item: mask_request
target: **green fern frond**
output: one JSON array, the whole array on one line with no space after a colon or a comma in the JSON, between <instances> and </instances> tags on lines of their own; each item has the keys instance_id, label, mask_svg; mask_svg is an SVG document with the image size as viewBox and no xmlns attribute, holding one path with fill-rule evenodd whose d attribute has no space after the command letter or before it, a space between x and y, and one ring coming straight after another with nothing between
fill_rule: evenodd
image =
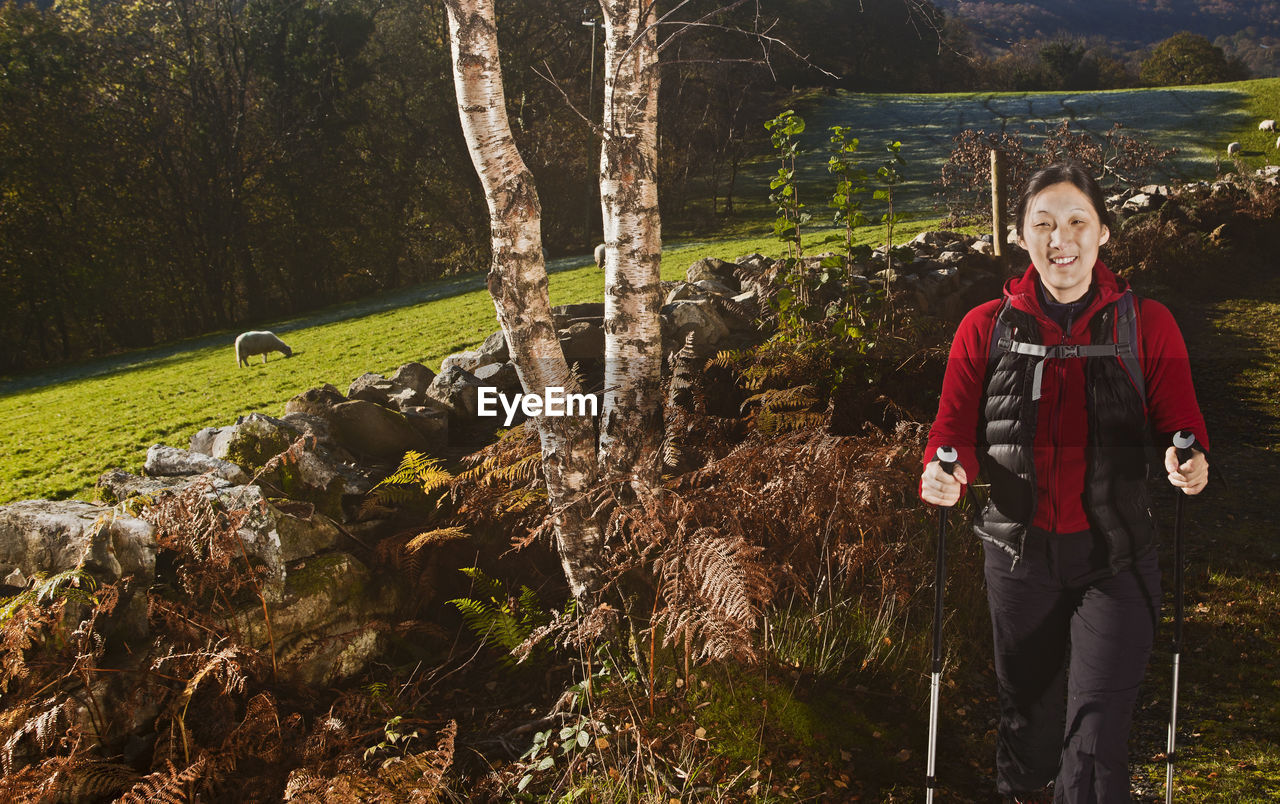
<instances>
[{"instance_id":1,"label":"green fern frond","mask_svg":"<svg viewBox=\"0 0 1280 804\"><path fill-rule=\"evenodd\" d=\"M446 601L457 608L467 628L484 639L490 630L492 621L497 615L496 607L491 602L484 602L471 598L457 598Z\"/></svg>"},{"instance_id":2,"label":"green fern frond","mask_svg":"<svg viewBox=\"0 0 1280 804\"><path fill-rule=\"evenodd\" d=\"M508 611L492 602L481 601L469 598L457 598L447 602L458 608L466 627L484 643L500 652L502 663L514 666L514 661L509 652L521 644L531 631L532 627L525 627Z\"/></svg>"},{"instance_id":3,"label":"green fern frond","mask_svg":"<svg viewBox=\"0 0 1280 804\"><path fill-rule=\"evenodd\" d=\"M709 358L704 366L704 371L714 366L726 369L732 369L736 367L744 357L745 353L743 350L720 350L713 357Z\"/></svg>"},{"instance_id":4,"label":"green fern frond","mask_svg":"<svg viewBox=\"0 0 1280 804\"><path fill-rule=\"evenodd\" d=\"M388 506L405 504L411 501L421 499L421 494L417 487L410 485L375 487L366 499L365 504L370 506L377 505Z\"/></svg>"},{"instance_id":5,"label":"green fern frond","mask_svg":"<svg viewBox=\"0 0 1280 804\"><path fill-rule=\"evenodd\" d=\"M361 506L361 514L371 514L392 506L406 506L425 501L432 492L448 486L454 479L453 475L440 467L441 459L429 457L417 451L410 451L405 453L396 471L376 485L366 497Z\"/></svg>"},{"instance_id":6,"label":"green fern frond","mask_svg":"<svg viewBox=\"0 0 1280 804\"><path fill-rule=\"evenodd\" d=\"M375 490L383 487L398 486L415 486L424 494L428 494L436 489L446 486L454 478L451 474L440 468L441 460L437 458L431 458L417 451L407 451L396 471L375 486Z\"/></svg>"},{"instance_id":7,"label":"green fern frond","mask_svg":"<svg viewBox=\"0 0 1280 804\"><path fill-rule=\"evenodd\" d=\"M535 628L546 623L550 619L536 593L527 586L522 586L518 599L513 603L499 582L486 576L480 569L474 567L461 570L475 583L478 597L457 598L447 602L458 609L466 627L486 644L502 653L502 662L510 667L516 664L512 652L526 641Z\"/></svg>"},{"instance_id":8,"label":"green fern frond","mask_svg":"<svg viewBox=\"0 0 1280 804\"><path fill-rule=\"evenodd\" d=\"M464 567L459 570L472 581L474 594L483 599L494 600L505 599L505 591L498 581L489 577L479 567Z\"/></svg>"},{"instance_id":9,"label":"green fern frond","mask_svg":"<svg viewBox=\"0 0 1280 804\"><path fill-rule=\"evenodd\" d=\"M31 603L46 605L60 598L75 603L93 603L93 592L96 587L96 580L81 567L76 567L49 576L38 572L32 577L36 584L6 600L0 610L0 625L11 619L18 610Z\"/></svg>"},{"instance_id":10,"label":"green fern frond","mask_svg":"<svg viewBox=\"0 0 1280 804\"><path fill-rule=\"evenodd\" d=\"M519 597L519 603L521 612L528 616L532 616L533 613L542 611L542 604L535 591L526 585L521 585L521 593Z\"/></svg>"}]
</instances>

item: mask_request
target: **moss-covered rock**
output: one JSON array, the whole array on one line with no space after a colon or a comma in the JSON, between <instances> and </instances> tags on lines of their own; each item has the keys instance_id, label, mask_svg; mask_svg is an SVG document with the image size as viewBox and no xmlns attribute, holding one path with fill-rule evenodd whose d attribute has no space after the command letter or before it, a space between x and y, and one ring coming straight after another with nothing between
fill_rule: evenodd
<instances>
[{"instance_id":1,"label":"moss-covered rock","mask_svg":"<svg viewBox=\"0 0 1280 804\"><path fill-rule=\"evenodd\" d=\"M332 551L309 556L289 565L283 597L267 609L271 624L268 630L261 606L247 606L242 613L246 638L254 647L273 651L282 678L301 684L330 684L355 675L382 649L385 626L393 613L399 592L393 584L375 583L371 572L362 562L346 552Z\"/></svg>"},{"instance_id":2,"label":"moss-covered rock","mask_svg":"<svg viewBox=\"0 0 1280 804\"><path fill-rule=\"evenodd\" d=\"M280 420L258 413L253 413L241 419L232 428L223 428L230 431L221 446L221 455L214 453L213 457L224 459L253 472L261 469L273 458L287 449L300 434L297 430Z\"/></svg>"}]
</instances>

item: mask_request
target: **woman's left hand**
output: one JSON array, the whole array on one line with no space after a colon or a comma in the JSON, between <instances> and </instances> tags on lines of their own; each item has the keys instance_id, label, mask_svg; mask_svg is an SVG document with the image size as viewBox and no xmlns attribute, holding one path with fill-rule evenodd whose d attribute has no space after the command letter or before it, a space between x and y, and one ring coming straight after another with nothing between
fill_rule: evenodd
<instances>
[{"instance_id":1,"label":"woman's left hand","mask_svg":"<svg viewBox=\"0 0 1280 804\"><path fill-rule=\"evenodd\" d=\"M1175 448L1170 445L1165 454L1165 466L1170 484L1182 490L1184 494L1193 495L1200 493L1208 483L1208 462L1204 453L1193 449L1191 458L1179 466Z\"/></svg>"}]
</instances>

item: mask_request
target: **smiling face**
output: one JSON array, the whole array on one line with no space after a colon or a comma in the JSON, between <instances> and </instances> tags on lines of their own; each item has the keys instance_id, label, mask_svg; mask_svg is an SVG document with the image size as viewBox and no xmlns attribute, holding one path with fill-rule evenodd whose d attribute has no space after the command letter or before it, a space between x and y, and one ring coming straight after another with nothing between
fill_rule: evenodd
<instances>
[{"instance_id":1,"label":"smiling face","mask_svg":"<svg viewBox=\"0 0 1280 804\"><path fill-rule=\"evenodd\" d=\"M1057 301L1065 303L1078 300L1088 291L1100 247L1109 240L1109 228L1103 224L1088 195L1071 183L1064 181L1050 185L1035 195L1028 204L1019 237L1019 245L1028 251L1046 289Z\"/></svg>"}]
</instances>

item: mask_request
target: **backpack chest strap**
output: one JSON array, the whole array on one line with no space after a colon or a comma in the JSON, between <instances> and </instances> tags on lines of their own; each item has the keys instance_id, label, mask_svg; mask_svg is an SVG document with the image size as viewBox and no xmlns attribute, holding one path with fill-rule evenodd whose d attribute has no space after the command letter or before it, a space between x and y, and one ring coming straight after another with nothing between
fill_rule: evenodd
<instances>
[{"instance_id":1,"label":"backpack chest strap","mask_svg":"<svg viewBox=\"0 0 1280 804\"><path fill-rule=\"evenodd\" d=\"M1001 350L1042 358L1035 363L1032 390L1032 401L1038 401L1041 396L1043 372L1045 361L1050 358L1063 359L1098 357L1116 357L1129 355L1129 351L1124 344L1096 344L1086 345L1058 344L1051 346L1018 341L1005 337L999 339L998 345Z\"/></svg>"}]
</instances>

